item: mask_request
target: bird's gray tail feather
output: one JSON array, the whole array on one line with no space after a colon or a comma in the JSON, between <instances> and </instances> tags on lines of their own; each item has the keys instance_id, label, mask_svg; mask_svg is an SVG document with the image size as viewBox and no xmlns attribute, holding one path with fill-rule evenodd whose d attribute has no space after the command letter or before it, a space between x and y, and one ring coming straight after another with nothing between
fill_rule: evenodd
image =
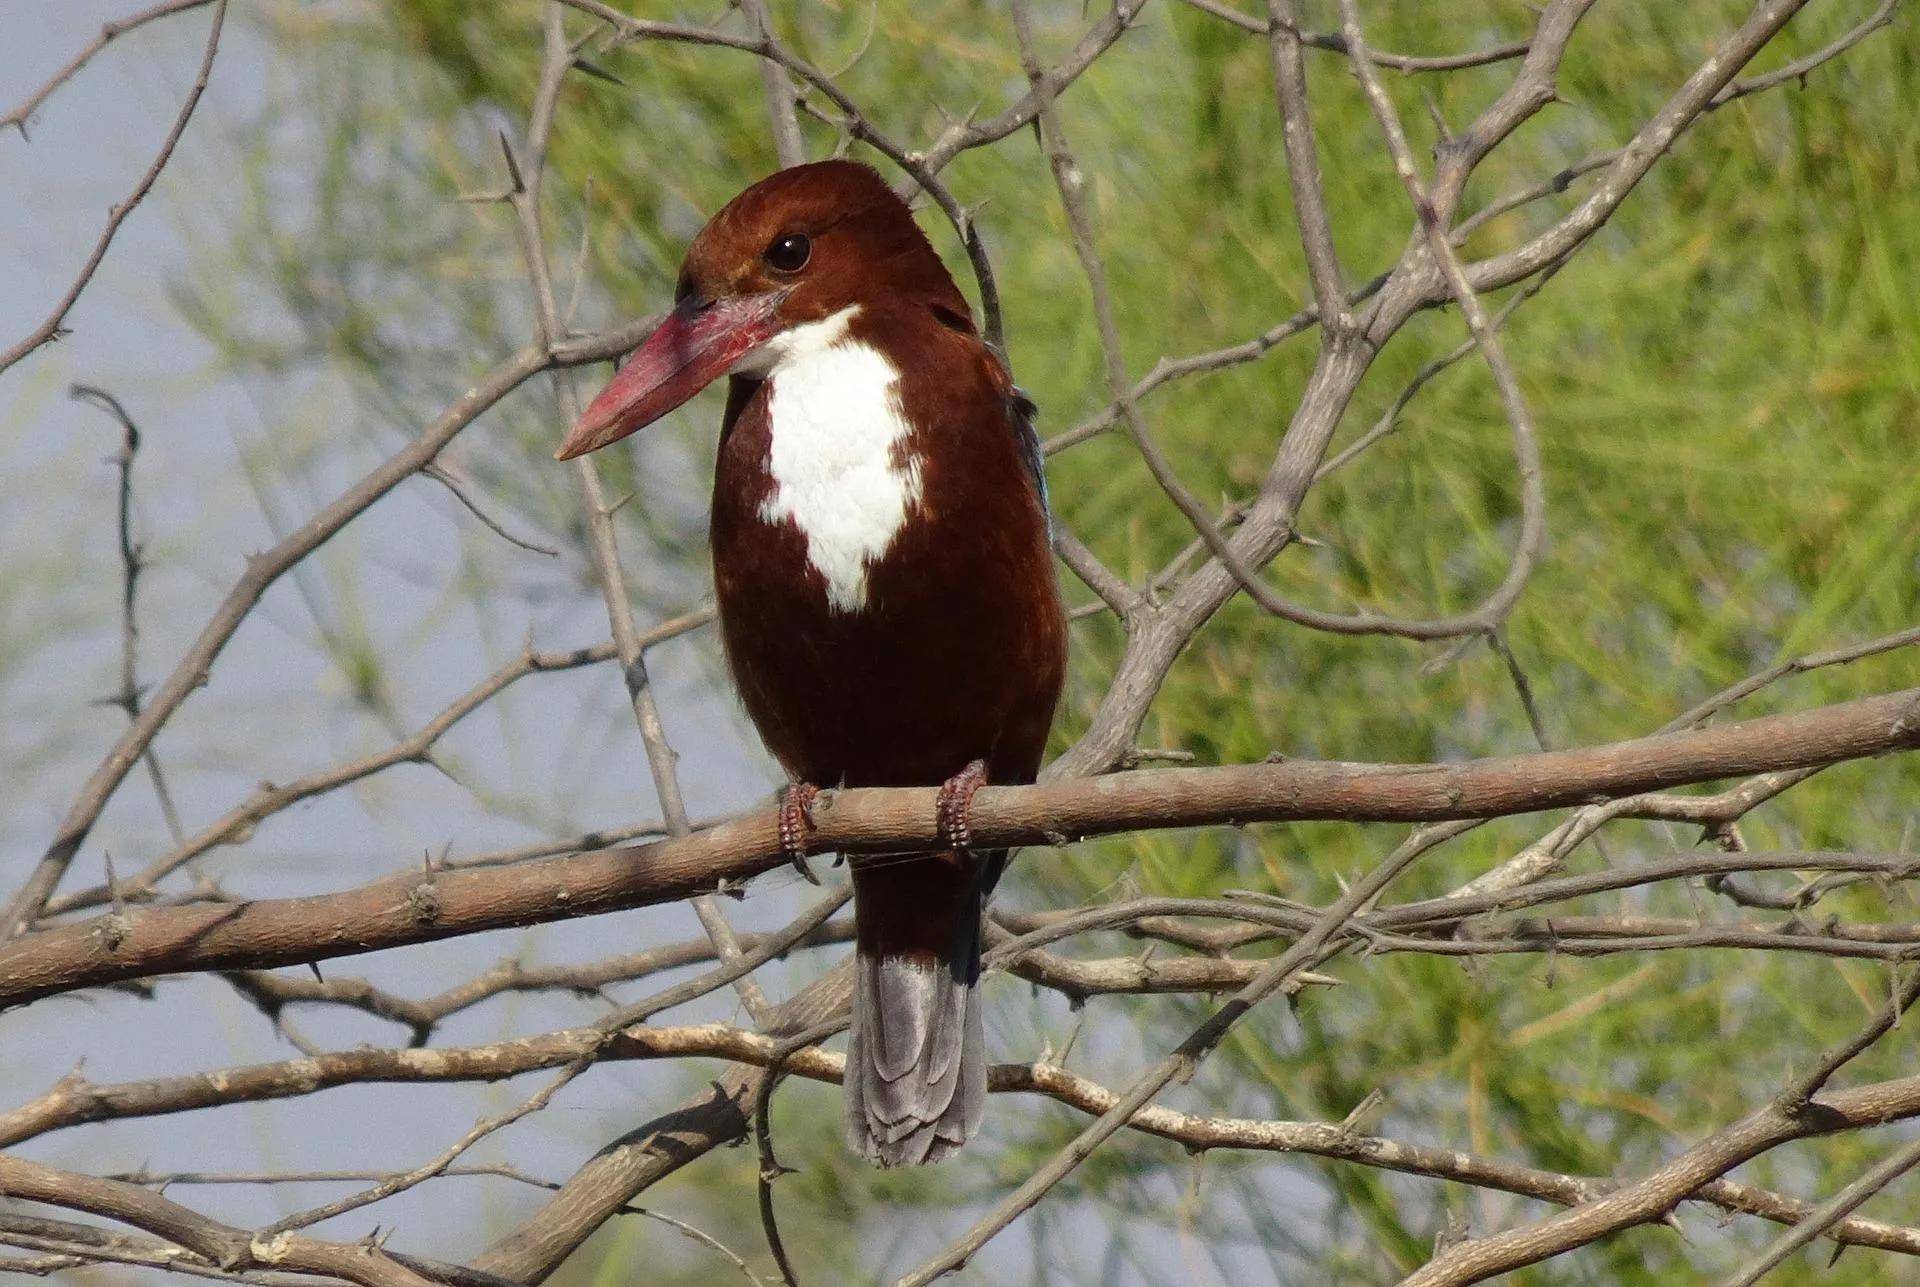
<instances>
[{"instance_id":1,"label":"bird's gray tail feather","mask_svg":"<svg viewBox=\"0 0 1920 1287\"><path fill-rule=\"evenodd\" d=\"M986 1068L979 986L980 900L976 891L955 929L951 955L942 960L925 953L885 955L862 943L857 952L850 1042L846 1064L845 1096L848 1144L876 1165L887 1167L936 1163L949 1156L976 1132L983 1115L986 1092Z\"/></svg>"}]
</instances>

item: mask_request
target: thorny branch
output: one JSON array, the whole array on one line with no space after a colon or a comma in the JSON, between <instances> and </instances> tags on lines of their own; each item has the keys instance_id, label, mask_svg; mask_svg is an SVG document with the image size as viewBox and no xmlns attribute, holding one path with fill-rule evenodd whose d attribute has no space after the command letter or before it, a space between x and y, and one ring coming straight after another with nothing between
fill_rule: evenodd
<instances>
[{"instance_id":1,"label":"thorny branch","mask_svg":"<svg viewBox=\"0 0 1920 1287\"><path fill-rule=\"evenodd\" d=\"M251 1233L216 1222L141 1186L72 1173L16 1157L0 1156L0 1195L104 1216L160 1236L221 1269L245 1269L258 1265L337 1277L369 1287L427 1287L433 1280L376 1246L350 1247L295 1235L262 1240Z\"/></svg>"},{"instance_id":2,"label":"thorny branch","mask_svg":"<svg viewBox=\"0 0 1920 1287\"><path fill-rule=\"evenodd\" d=\"M268 550L248 556L243 573L166 679L154 690L147 705L82 786L51 843L0 920L0 938L16 935L37 917L118 786L161 729L194 691L210 682L213 665L268 590L280 578L411 475L425 468L454 438L484 412L532 376L554 365L575 365L610 358L632 347L647 330L645 323L600 336L544 347L530 346L511 356L450 406L409 443Z\"/></svg>"},{"instance_id":3,"label":"thorny branch","mask_svg":"<svg viewBox=\"0 0 1920 1287\"><path fill-rule=\"evenodd\" d=\"M1449 821L1523 813L1717 778L1825 764L1920 746L1920 688L1792 714L1589 748L1435 765L1377 765L1300 761L1195 769L1153 769L1023 787L985 787L975 797L972 832L984 847L1055 844L1131 830L1272 821ZM741 883L786 861L775 809L764 809L735 821L630 850L612 849L486 869L409 873L336 894L131 910L40 930L0 947L0 1005L17 1004L85 986L182 970L220 970L321 960L507 926L532 924L667 902ZM932 788L885 788L826 792L815 806L809 851L854 855L911 853L940 843Z\"/></svg>"},{"instance_id":4,"label":"thorny branch","mask_svg":"<svg viewBox=\"0 0 1920 1287\"><path fill-rule=\"evenodd\" d=\"M112 458L119 476L116 512L117 540L122 569L121 618L122 641L120 687L112 700L133 720L139 716L142 689L138 680L138 584L145 567L144 546L133 534L134 468L141 444L139 429L118 399L103 389L77 384L69 389L70 398L95 405L112 417L122 428L122 445ZM184 831L165 774L152 745L142 757L170 835L179 843Z\"/></svg>"},{"instance_id":5,"label":"thorny branch","mask_svg":"<svg viewBox=\"0 0 1920 1287\"><path fill-rule=\"evenodd\" d=\"M64 321L94 276L124 221L150 192L170 160L208 84L227 15L227 0L217 0L198 74L152 162L126 197L111 207L105 227L84 264L50 314L25 337L0 354L0 374L34 351L64 334ZM91 54L84 50L66 72L58 75L10 119L24 133L24 117ZM184 6L163 6L145 16L156 17ZM103 32L101 44L110 38Z\"/></svg>"},{"instance_id":6,"label":"thorny branch","mask_svg":"<svg viewBox=\"0 0 1920 1287\"><path fill-rule=\"evenodd\" d=\"M1849 1092L1820 1093L1827 1080L1888 1032L1920 994L1920 971L1913 971L1885 1008L1854 1037L1826 1055L1812 1074L1795 1082L1764 1106L1695 1145L1650 1176L1591 1197L1560 1214L1531 1225L1461 1242L1443 1251L1403 1280L1404 1287L1440 1287L1444 1284L1466 1284L1533 1263L1631 1225L1661 1219L1703 1182L1719 1177L1747 1160L1789 1141L1844 1128L1849 1122L1848 1110L1861 1095L1886 1088L1886 1083Z\"/></svg>"},{"instance_id":7,"label":"thorny branch","mask_svg":"<svg viewBox=\"0 0 1920 1287\"><path fill-rule=\"evenodd\" d=\"M97 54L115 39L150 22L185 11L206 6L214 0L162 0L162 2L124 18L104 23L95 39L85 46L19 104L0 119L0 128L13 127L27 137L26 122L51 95L72 78Z\"/></svg>"},{"instance_id":8,"label":"thorny branch","mask_svg":"<svg viewBox=\"0 0 1920 1287\"><path fill-rule=\"evenodd\" d=\"M685 836L691 831L678 777L677 756L668 743L646 666L644 648L632 614L613 517L593 458L583 456L571 465L580 489L592 566L603 595L613 639L654 788L670 836ZM519 240L536 306L537 342L548 347L559 338L562 325L547 259L541 205L549 144L561 83L576 64L576 46L568 41L562 24L563 8L557 3L546 6L543 70L528 124L526 158L516 165L512 148L503 135L501 142L514 180L508 200L516 216ZM740 953L732 927L710 895L698 895L690 901L699 921L723 959L738 960ZM560 423L570 426L582 409L568 371L554 371L551 376ZM758 1022L765 1023L771 1007L756 982L743 973L734 982L742 1002Z\"/></svg>"}]
</instances>

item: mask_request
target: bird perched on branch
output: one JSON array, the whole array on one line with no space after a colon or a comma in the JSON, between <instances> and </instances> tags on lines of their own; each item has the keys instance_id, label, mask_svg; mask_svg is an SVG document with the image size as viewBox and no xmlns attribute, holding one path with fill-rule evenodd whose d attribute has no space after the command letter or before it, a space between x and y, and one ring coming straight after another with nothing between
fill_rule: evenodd
<instances>
[{"instance_id":1,"label":"bird perched on branch","mask_svg":"<svg viewBox=\"0 0 1920 1287\"><path fill-rule=\"evenodd\" d=\"M973 852L967 825L972 794L984 783L1031 783L1038 769L1062 678L1066 634L1051 560L1045 486L1029 405L977 331L968 304L904 203L870 167L837 159L783 170L743 191L700 231L685 256L673 311L586 410L556 455L566 460L612 443L666 414L723 375L730 377L711 506L715 589L726 654L747 712L792 781L781 795L781 839L802 869L810 806L820 787L938 785L942 852L867 859L853 867L858 952L845 1091L849 1143L880 1166L938 1162L975 1133L983 1114L987 1075L978 986L982 905L1005 867L1006 851Z\"/></svg>"}]
</instances>

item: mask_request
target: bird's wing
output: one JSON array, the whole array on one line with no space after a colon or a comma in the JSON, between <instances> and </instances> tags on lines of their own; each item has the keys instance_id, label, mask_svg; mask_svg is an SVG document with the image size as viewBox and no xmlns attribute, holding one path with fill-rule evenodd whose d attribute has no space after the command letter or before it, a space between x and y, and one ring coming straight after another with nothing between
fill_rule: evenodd
<instances>
[{"instance_id":1,"label":"bird's wing","mask_svg":"<svg viewBox=\"0 0 1920 1287\"><path fill-rule=\"evenodd\" d=\"M1024 466L1047 518L1051 537L1052 518L1041 444L1034 422L1038 407L1023 390L1013 384L1008 404L1008 415L1014 430Z\"/></svg>"},{"instance_id":2,"label":"bird's wing","mask_svg":"<svg viewBox=\"0 0 1920 1287\"><path fill-rule=\"evenodd\" d=\"M1049 541L1053 534L1053 521L1044 465L1044 455L1035 424L1038 409L1036 403L1014 382L1005 360L971 331L970 319L963 334L973 351L979 370L994 393L1003 403L1008 424L1012 431L1024 471L1046 518Z\"/></svg>"}]
</instances>

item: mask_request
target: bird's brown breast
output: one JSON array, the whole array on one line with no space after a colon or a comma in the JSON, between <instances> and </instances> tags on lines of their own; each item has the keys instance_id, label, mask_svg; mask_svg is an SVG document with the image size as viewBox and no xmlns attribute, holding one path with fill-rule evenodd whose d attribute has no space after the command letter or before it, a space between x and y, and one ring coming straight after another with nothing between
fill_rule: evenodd
<instances>
[{"instance_id":1,"label":"bird's brown breast","mask_svg":"<svg viewBox=\"0 0 1920 1287\"><path fill-rule=\"evenodd\" d=\"M903 373L895 393L912 433L894 447L892 463L913 481L911 501L883 548L865 562L859 602L852 605L829 584L837 565L817 553L792 506L783 506L773 461L777 381L735 384L716 472L712 538L716 592L727 654L744 704L772 752L796 777L822 784L900 785L938 783L974 758L985 758L995 781L1030 780L1038 766L1060 681L1065 640L1042 506L1025 474L1004 399L995 382L963 366L943 379L913 378L924 366L969 351L940 335L904 336L888 332L887 356Z\"/></svg>"}]
</instances>

